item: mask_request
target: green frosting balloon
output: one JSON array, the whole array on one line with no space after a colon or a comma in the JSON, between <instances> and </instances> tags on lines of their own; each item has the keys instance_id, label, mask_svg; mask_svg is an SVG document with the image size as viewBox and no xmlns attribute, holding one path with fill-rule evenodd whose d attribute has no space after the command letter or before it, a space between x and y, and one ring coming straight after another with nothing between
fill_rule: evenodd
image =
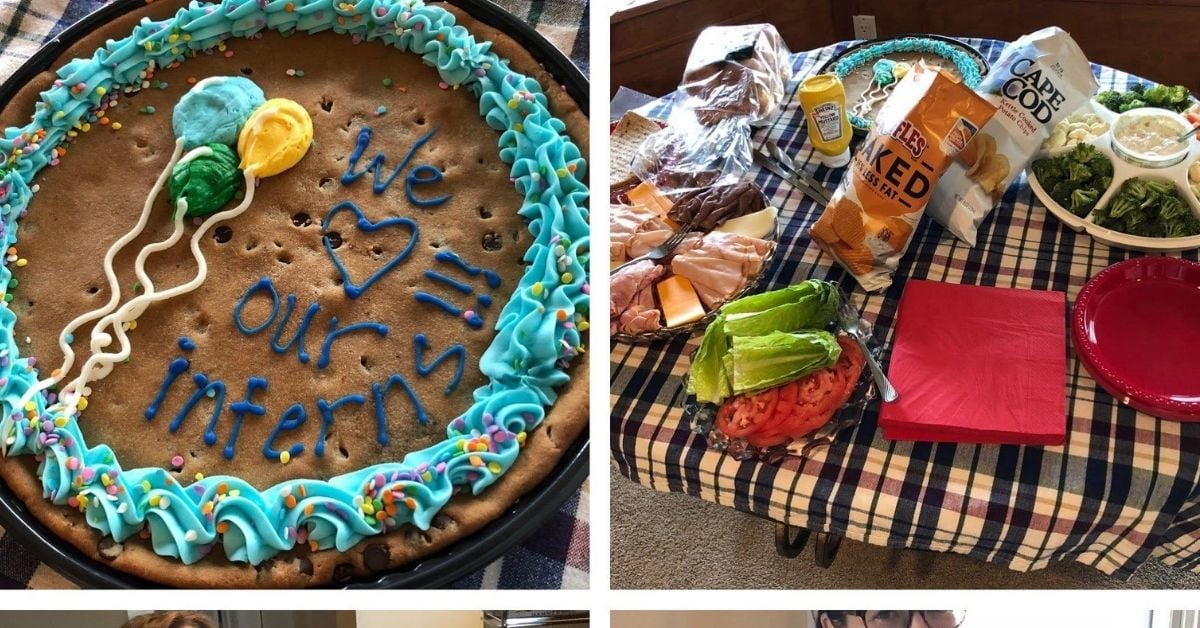
<instances>
[{"instance_id":1,"label":"green frosting balloon","mask_svg":"<svg viewBox=\"0 0 1200 628\"><path fill-rule=\"evenodd\" d=\"M177 207L180 198L186 198L187 206L185 215L191 217L202 217L214 213L223 207L234 195L242 178L239 168L239 158L233 150L225 144L214 143L206 145L213 153L178 164L173 168L169 181L169 190L171 194L173 207Z\"/></svg>"}]
</instances>

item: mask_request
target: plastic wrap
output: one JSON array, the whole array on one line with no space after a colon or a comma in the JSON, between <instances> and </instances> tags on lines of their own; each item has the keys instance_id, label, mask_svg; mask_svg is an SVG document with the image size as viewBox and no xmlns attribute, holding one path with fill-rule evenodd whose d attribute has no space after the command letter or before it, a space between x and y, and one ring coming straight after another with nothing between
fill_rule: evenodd
<instances>
[{"instance_id":1,"label":"plastic wrap","mask_svg":"<svg viewBox=\"0 0 1200 628\"><path fill-rule=\"evenodd\" d=\"M701 32L690 54L683 79L675 95L676 101L665 130L650 137L642 145L633 161L631 170L640 180L652 182L665 193L673 195L716 185L731 185L740 181L752 164L751 125L768 119L774 115L785 96L785 87L791 77L790 54L775 28L768 24L710 27Z\"/></svg>"},{"instance_id":2,"label":"plastic wrap","mask_svg":"<svg viewBox=\"0 0 1200 628\"><path fill-rule=\"evenodd\" d=\"M680 90L687 97L682 104L702 121L712 121L730 118L747 118L752 122L768 120L785 97L785 87L791 77L790 53L774 26L767 24L710 27L701 32L690 53Z\"/></svg>"}]
</instances>

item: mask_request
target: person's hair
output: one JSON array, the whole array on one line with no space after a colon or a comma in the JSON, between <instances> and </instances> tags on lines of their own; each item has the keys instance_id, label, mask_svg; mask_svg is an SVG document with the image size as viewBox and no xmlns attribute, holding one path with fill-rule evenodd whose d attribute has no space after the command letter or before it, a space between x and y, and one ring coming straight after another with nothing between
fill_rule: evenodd
<instances>
[{"instance_id":1,"label":"person's hair","mask_svg":"<svg viewBox=\"0 0 1200 628\"><path fill-rule=\"evenodd\" d=\"M158 611L153 613L134 617L124 624L121 628L218 628L216 623L207 615L196 611Z\"/></svg>"}]
</instances>

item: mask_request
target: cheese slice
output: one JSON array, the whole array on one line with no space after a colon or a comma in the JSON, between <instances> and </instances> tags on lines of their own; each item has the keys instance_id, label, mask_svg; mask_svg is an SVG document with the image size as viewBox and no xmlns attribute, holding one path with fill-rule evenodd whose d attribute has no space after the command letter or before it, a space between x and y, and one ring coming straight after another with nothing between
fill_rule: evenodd
<instances>
[{"instance_id":1,"label":"cheese slice","mask_svg":"<svg viewBox=\"0 0 1200 628\"><path fill-rule=\"evenodd\" d=\"M665 196L651 182L643 182L628 192L627 195L632 204L637 204L642 205L654 211L664 218L674 204Z\"/></svg>"},{"instance_id":2,"label":"cheese slice","mask_svg":"<svg viewBox=\"0 0 1200 628\"><path fill-rule=\"evenodd\" d=\"M678 275L673 275L656 284L656 288L663 313L668 327L673 327L694 322L703 318L706 312L697 294L690 281L685 277Z\"/></svg>"},{"instance_id":3,"label":"cheese slice","mask_svg":"<svg viewBox=\"0 0 1200 628\"><path fill-rule=\"evenodd\" d=\"M761 239L770 234L775 225L779 210L771 205L756 212L728 220L717 227L715 231L736 233L748 237Z\"/></svg>"}]
</instances>

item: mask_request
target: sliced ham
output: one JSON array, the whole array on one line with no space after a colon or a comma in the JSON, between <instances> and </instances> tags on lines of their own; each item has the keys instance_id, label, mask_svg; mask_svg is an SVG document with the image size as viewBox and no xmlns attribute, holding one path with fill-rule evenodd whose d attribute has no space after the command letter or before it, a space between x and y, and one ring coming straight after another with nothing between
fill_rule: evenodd
<instances>
[{"instance_id":1,"label":"sliced ham","mask_svg":"<svg viewBox=\"0 0 1200 628\"><path fill-rule=\"evenodd\" d=\"M629 266L610 276L610 332L624 331L628 333L638 333L642 331L652 331L660 327L661 314L654 306L652 286L665 272L665 268L649 260L645 260Z\"/></svg>"},{"instance_id":2,"label":"sliced ham","mask_svg":"<svg viewBox=\"0 0 1200 628\"><path fill-rule=\"evenodd\" d=\"M676 249L670 265L674 273L685 277L690 281L707 309L712 309L744 288L752 277L758 274L770 245L767 241L727 232L712 232L701 236L697 235L689 236Z\"/></svg>"},{"instance_id":3,"label":"sliced ham","mask_svg":"<svg viewBox=\"0 0 1200 628\"><path fill-rule=\"evenodd\" d=\"M669 235L670 228L663 220L659 213L642 205L629 205L611 204L609 213L610 225L610 259L619 262L638 256L629 254L628 250L631 240L638 241L639 234L649 233L667 230ZM661 240L650 247L656 246Z\"/></svg>"},{"instance_id":4,"label":"sliced ham","mask_svg":"<svg viewBox=\"0 0 1200 628\"><path fill-rule=\"evenodd\" d=\"M628 240L625 249L625 254L628 259L633 259L646 254L656 247L660 245L672 236L674 231L668 228L662 228L643 231L635 235Z\"/></svg>"}]
</instances>

